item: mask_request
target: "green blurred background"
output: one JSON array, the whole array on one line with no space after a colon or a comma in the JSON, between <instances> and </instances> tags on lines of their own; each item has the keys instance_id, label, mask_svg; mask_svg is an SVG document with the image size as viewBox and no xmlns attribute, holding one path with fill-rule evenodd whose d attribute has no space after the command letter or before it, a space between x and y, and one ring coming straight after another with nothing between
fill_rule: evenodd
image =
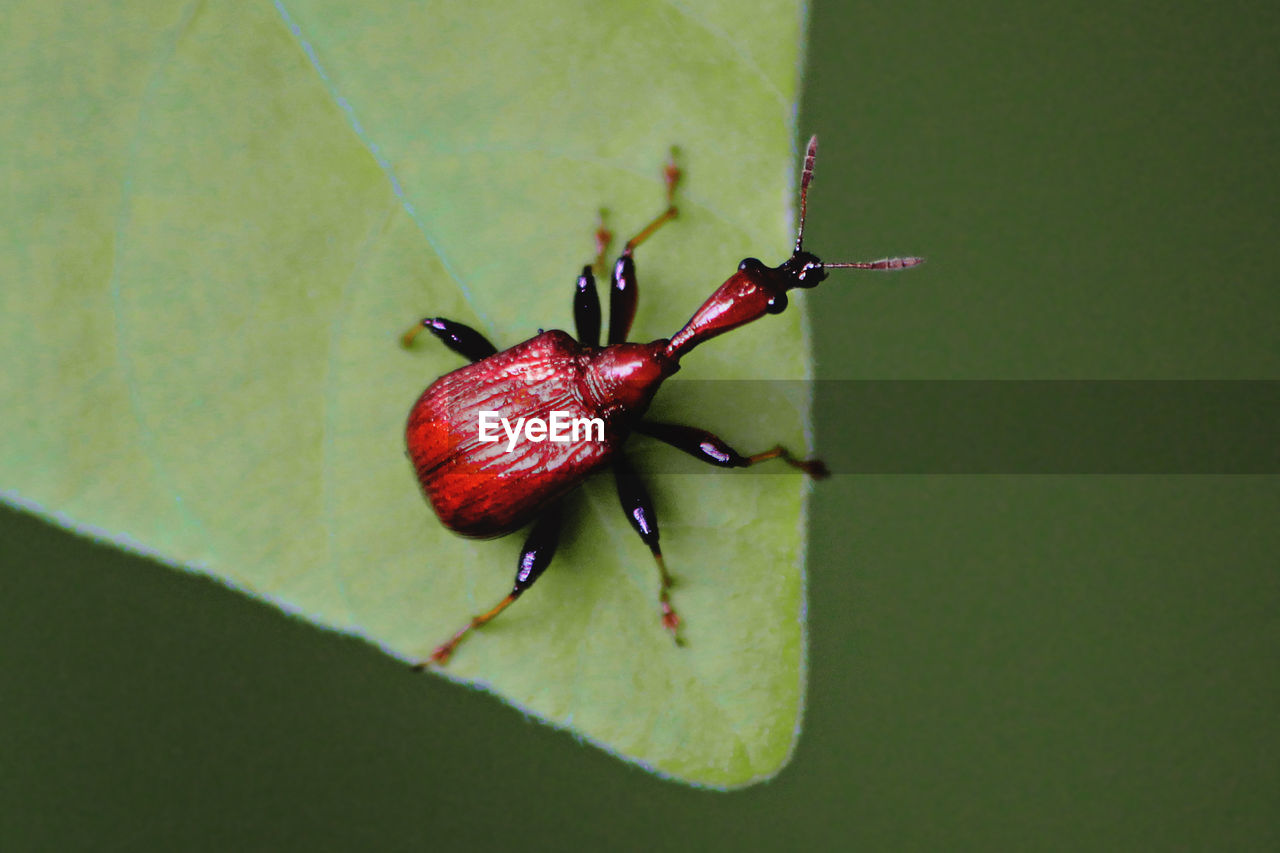
<instances>
[{"instance_id":1,"label":"green blurred background","mask_svg":"<svg viewBox=\"0 0 1280 853\"><path fill-rule=\"evenodd\" d=\"M487 696L408 672L362 642L322 632L220 587L87 542L10 511L0 511L1 849L412 848L416 847L781 849L806 844L891 849L1275 849L1280 846L1280 524L1280 481L1275 477L1018 477L836 476L815 491L809 568L811 668L806 726L793 763L773 782L729 795L670 785L538 724ZM1280 9L1272 5L1078 2L1045 7L992 2L973 4L814 5L801 130L822 133L824 149L807 242L825 256L923 252L931 264L904 276L833 280L805 298L815 320L819 376L826 379L1280 378L1280 219L1278 204ZM851 413L831 399L818 403L818 445L838 442Z\"/></svg>"}]
</instances>

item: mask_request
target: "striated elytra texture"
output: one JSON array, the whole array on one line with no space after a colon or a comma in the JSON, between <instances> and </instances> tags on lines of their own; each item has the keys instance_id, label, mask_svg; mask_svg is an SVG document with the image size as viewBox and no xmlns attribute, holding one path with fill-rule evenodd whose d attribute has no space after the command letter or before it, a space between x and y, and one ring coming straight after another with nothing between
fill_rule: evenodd
<instances>
[{"instance_id":1,"label":"striated elytra texture","mask_svg":"<svg viewBox=\"0 0 1280 853\"><path fill-rule=\"evenodd\" d=\"M660 382L677 369L661 355L666 339L650 344L625 344L607 349L584 348L564 331L551 330L479 362L453 371L431 384L411 410L405 434L409 453L424 491L444 526L463 535L485 538L503 535L518 529L609 461L621 447L635 418L643 414ZM495 441L480 441L480 415L483 411L514 424L532 417L548 422L555 411L569 419L602 420L603 436L567 442L521 440L510 445L500 429Z\"/></svg>"}]
</instances>

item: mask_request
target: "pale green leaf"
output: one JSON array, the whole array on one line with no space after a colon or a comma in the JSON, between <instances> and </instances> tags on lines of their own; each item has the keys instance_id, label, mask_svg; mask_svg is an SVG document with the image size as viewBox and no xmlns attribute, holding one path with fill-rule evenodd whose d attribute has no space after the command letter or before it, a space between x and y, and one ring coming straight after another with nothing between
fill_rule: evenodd
<instances>
[{"instance_id":1,"label":"pale green leaf","mask_svg":"<svg viewBox=\"0 0 1280 853\"><path fill-rule=\"evenodd\" d=\"M445 532L421 496L403 449L403 419L421 389L460 360L430 340L406 353L396 336L421 315L452 316L507 347L543 328L570 328L574 274L590 256L597 208L623 237L661 209L661 162L674 142L687 172L680 219L640 250L641 301L633 338L668 337L747 254L775 263L788 253L802 10L792 1L638 3L424 3L311 0L199 3L124 0L115 3L11 2L0 39L0 212L0 345L3 349L0 482L5 498L71 528L212 576L327 627L360 635L406 661L419 660L471 615L508 591L521 536L476 543ZM655 567L619 511L607 477L584 488L556 563L521 602L459 649L445 675L484 687L530 713L654 771L694 783L731 788L775 773L787 759L798 730L803 694L804 483L796 477L708 470L707 474L651 477L689 645L678 650L658 625ZM685 362L682 378L804 378L809 367L798 308L703 346ZM780 440L804 448L808 398L802 390L785 406L732 397L713 407L671 385L653 412L715 430L748 453ZM635 447L642 471L669 448Z\"/></svg>"}]
</instances>

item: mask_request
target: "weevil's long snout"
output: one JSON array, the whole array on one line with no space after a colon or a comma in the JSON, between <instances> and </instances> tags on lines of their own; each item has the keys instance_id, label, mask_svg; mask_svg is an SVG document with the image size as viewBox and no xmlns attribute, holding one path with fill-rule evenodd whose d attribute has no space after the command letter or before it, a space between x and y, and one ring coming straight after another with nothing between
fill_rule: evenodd
<instances>
[{"instance_id":1,"label":"weevil's long snout","mask_svg":"<svg viewBox=\"0 0 1280 853\"><path fill-rule=\"evenodd\" d=\"M799 205L799 220L794 250L790 258L777 267L768 267L752 257L742 261L737 272L714 292L667 345L665 354L675 361L701 342L755 320L769 313L779 313L787 307L787 291L794 288L812 288L826 279L828 268L849 268L879 270L905 269L923 263L923 259L916 257L885 258L876 261L825 263L803 248L808 189L812 183L817 150L817 137L813 136L808 144L801 179Z\"/></svg>"},{"instance_id":2,"label":"weevil's long snout","mask_svg":"<svg viewBox=\"0 0 1280 853\"><path fill-rule=\"evenodd\" d=\"M782 265L771 268L754 258L745 259L740 264L738 270L711 295L667 345L665 354L676 361L699 343L770 314L781 313L789 303L785 291L797 287L813 287L825 277L822 262L809 253L799 252Z\"/></svg>"},{"instance_id":3,"label":"weevil's long snout","mask_svg":"<svg viewBox=\"0 0 1280 853\"><path fill-rule=\"evenodd\" d=\"M826 279L828 268L849 268L879 270L893 270L909 268L925 262L921 257L895 257L866 262L825 263L810 253L800 250L778 267L767 267L757 259L749 258L742 261L737 272L715 291L667 345L665 354L676 361L699 343L758 319L766 314L781 313L788 305L787 291L796 288L813 288Z\"/></svg>"}]
</instances>

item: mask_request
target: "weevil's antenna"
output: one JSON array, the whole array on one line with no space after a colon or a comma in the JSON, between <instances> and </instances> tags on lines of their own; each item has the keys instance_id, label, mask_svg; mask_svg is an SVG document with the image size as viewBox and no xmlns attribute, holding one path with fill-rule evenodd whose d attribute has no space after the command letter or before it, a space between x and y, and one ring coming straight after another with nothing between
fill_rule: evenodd
<instances>
[{"instance_id":1,"label":"weevil's antenna","mask_svg":"<svg viewBox=\"0 0 1280 853\"><path fill-rule=\"evenodd\" d=\"M801 254L807 207L807 191L812 182L818 144L817 136L813 135L808 144L801 180L800 195L799 227L795 245L795 254ZM925 258L912 256L886 258L864 262L843 262L835 263L821 262L822 268L847 268L871 270L898 270L913 267L924 263Z\"/></svg>"},{"instance_id":2,"label":"weevil's antenna","mask_svg":"<svg viewBox=\"0 0 1280 853\"><path fill-rule=\"evenodd\" d=\"M812 181L818 143L817 135L815 134L811 138L808 144L801 180L800 199L799 226L794 250L796 254L801 253L807 206L807 193L809 185Z\"/></svg>"},{"instance_id":3,"label":"weevil's antenna","mask_svg":"<svg viewBox=\"0 0 1280 853\"><path fill-rule=\"evenodd\" d=\"M921 257L893 257L864 262L845 262L837 263L823 262L822 267L827 268L848 268L872 270L895 270L913 267L924 263L925 259Z\"/></svg>"}]
</instances>

